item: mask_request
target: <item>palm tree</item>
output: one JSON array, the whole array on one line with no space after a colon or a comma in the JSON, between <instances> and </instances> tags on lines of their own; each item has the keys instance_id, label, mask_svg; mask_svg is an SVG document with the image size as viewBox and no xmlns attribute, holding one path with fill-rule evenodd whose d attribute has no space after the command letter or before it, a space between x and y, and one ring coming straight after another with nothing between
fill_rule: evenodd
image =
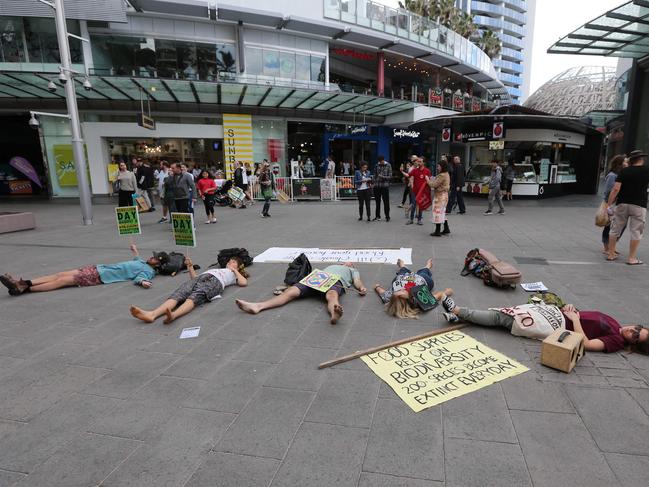
<instances>
[{"instance_id":1,"label":"palm tree","mask_svg":"<svg viewBox=\"0 0 649 487\"><path fill-rule=\"evenodd\" d=\"M477 42L478 46L492 59L496 57L500 54L502 46L499 38L497 34L493 31L489 29L485 29L481 31L481 35Z\"/></svg>"}]
</instances>

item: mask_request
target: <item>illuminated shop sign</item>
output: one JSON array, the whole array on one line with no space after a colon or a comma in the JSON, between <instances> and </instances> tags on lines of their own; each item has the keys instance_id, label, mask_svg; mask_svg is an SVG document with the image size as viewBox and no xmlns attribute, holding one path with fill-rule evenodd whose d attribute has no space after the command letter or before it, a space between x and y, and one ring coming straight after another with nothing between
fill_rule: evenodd
<instances>
[{"instance_id":1,"label":"illuminated shop sign","mask_svg":"<svg viewBox=\"0 0 649 487\"><path fill-rule=\"evenodd\" d=\"M334 54L347 57L351 57L357 59L370 61L375 59L374 54L357 51L353 49L345 48L336 48L331 50Z\"/></svg>"},{"instance_id":2,"label":"illuminated shop sign","mask_svg":"<svg viewBox=\"0 0 649 487\"><path fill-rule=\"evenodd\" d=\"M413 130L409 131L404 129L393 129L393 138L406 139L415 139L419 137L421 132Z\"/></svg>"}]
</instances>

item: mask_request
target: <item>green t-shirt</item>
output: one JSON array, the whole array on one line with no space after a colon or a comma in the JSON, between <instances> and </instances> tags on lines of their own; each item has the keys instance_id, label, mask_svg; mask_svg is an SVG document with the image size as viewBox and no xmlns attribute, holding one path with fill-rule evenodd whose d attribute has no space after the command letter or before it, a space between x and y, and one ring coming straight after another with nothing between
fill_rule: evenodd
<instances>
[{"instance_id":1,"label":"green t-shirt","mask_svg":"<svg viewBox=\"0 0 649 487\"><path fill-rule=\"evenodd\" d=\"M343 283L344 287L348 288L352 286L353 280L360 277L359 271L357 269L349 267L342 265L330 265L324 269L324 272L331 274L334 274L340 277L341 282Z\"/></svg>"}]
</instances>

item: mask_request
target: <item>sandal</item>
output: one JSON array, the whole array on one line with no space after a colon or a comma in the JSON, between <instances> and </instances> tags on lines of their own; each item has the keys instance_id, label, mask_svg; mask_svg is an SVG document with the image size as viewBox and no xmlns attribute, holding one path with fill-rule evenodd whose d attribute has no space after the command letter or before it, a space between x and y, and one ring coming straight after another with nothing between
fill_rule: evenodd
<instances>
[{"instance_id":1,"label":"sandal","mask_svg":"<svg viewBox=\"0 0 649 487\"><path fill-rule=\"evenodd\" d=\"M632 265L630 266L638 265L642 265L645 263L639 260L637 260L633 262L626 262L626 265Z\"/></svg>"}]
</instances>

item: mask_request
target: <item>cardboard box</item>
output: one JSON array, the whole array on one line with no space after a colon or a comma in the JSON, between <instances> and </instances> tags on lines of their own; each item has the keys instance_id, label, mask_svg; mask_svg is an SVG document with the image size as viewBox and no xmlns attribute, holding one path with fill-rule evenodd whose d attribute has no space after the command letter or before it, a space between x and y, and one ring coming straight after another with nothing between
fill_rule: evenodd
<instances>
[{"instance_id":1,"label":"cardboard box","mask_svg":"<svg viewBox=\"0 0 649 487\"><path fill-rule=\"evenodd\" d=\"M559 329L543 340L541 348L541 363L546 366L568 373L574 368L585 352L584 348L585 338L583 334L561 329Z\"/></svg>"}]
</instances>

